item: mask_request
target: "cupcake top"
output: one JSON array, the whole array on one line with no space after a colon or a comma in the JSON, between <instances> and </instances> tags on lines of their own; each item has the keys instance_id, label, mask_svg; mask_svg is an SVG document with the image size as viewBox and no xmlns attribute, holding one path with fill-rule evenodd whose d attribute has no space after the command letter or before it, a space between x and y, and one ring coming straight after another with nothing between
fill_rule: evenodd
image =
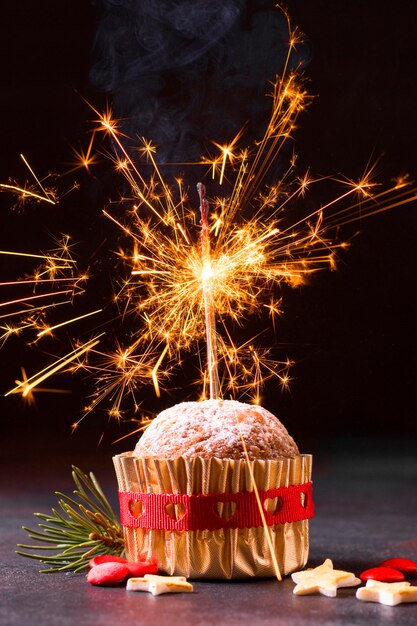
<instances>
[{"instance_id":1,"label":"cupcake top","mask_svg":"<svg viewBox=\"0 0 417 626\"><path fill-rule=\"evenodd\" d=\"M186 402L175 405L161 412L144 432L136 446L133 455L140 457L155 457L161 459L171 459L182 457L189 459L196 457L207 459L213 457L224 459L245 459L246 457L242 440L243 436L249 459L275 459L298 456L299 452L296 444L280 421L271 413L262 407L229 400L208 400L200 402Z\"/></svg>"}]
</instances>

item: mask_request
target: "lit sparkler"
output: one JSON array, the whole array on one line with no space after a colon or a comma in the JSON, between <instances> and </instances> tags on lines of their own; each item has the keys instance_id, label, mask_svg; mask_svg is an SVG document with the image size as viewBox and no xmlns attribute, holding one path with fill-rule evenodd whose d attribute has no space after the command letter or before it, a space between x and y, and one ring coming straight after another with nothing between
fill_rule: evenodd
<instances>
[{"instance_id":1,"label":"lit sparkler","mask_svg":"<svg viewBox=\"0 0 417 626\"><path fill-rule=\"evenodd\" d=\"M281 303L274 294L283 285L299 286L318 270L336 267L339 252L349 245L333 238L338 226L415 199L415 190L399 191L401 184L377 193L372 168L358 181L336 180L343 188L339 195L304 215L291 220L290 211L295 206L298 217L307 191L326 180L309 176L295 177L294 161L276 184L262 187L274 161L294 131L299 113L304 110L309 98L296 73L276 79L272 95L272 114L264 136L253 149L233 152L239 136L223 148L219 144L220 156L210 162L215 169L220 165L219 179L225 179L226 155L235 181L228 198L212 198L210 209L204 194L204 185L198 184L201 219L190 202L182 182L177 180L177 190L168 186L157 165L154 146L144 139L138 151L153 165L154 175L148 182L137 176L140 166L132 161L119 136L118 124L108 112L98 120L100 127L112 136L115 146L115 164L132 186L132 199L121 216L107 210L103 213L115 223L129 243L119 253L132 275L124 281L117 296L123 303L123 314L134 313L141 336L136 345L162 345L167 364L185 352L196 349L206 337L206 363L201 372L205 390L207 383L210 397L250 395L253 401L259 401L263 384L271 377L276 376L283 387L288 387L290 360L272 361L268 349L259 348L254 339L237 346L231 326L242 326L252 314L268 310L274 323L281 310ZM297 42L297 36L291 36L289 54ZM153 375L154 386L159 390L159 385Z\"/></svg>"},{"instance_id":2,"label":"lit sparkler","mask_svg":"<svg viewBox=\"0 0 417 626\"><path fill-rule=\"evenodd\" d=\"M165 180L158 166L155 147L143 138L134 158L124 146L118 122L109 111L98 115L98 129L110 135L114 148L113 163L131 187L131 197L115 209L104 211L104 215L118 227L123 241L117 254L127 269L127 276L120 281L114 297L124 322L133 315L131 344L108 352L96 351L97 338L80 346L9 392L24 394L57 371L69 366L89 372L97 378L97 389L86 409L86 415L105 399L112 403L108 414L118 420L123 418L122 403L126 397L132 397L136 411L139 407L138 390L151 383L159 396L162 378L168 378L175 363L181 363L183 353L202 354L201 344L206 340L206 359L200 370L204 398L208 386L210 398L247 395L257 403L265 381L275 377L284 389L289 385L291 360L274 360L270 348L259 347L259 336L238 344L234 333L253 315L268 314L274 326L282 310L282 297L277 295L284 285L299 286L318 270L335 268L339 252L349 245L334 237L339 226L415 200L417 194L406 179L400 179L389 189L378 192L371 167L359 181L333 179L341 185L341 193L313 210L303 210L307 193L329 179L295 175L295 156L285 173L273 184L268 183L273 164L293 135L299 114L307 107L309 96L298 73L289 70L291 55L301 39L289 24L289 48L282 75L276 79L271 92L271 116L263 137L252 147L238 148L242 131L224 146L215 144L220 153L212 159L201 159L222 182L230 184L229 194L207 200L203 185L199 184L200 215L196 209L196 193L190 197L182 179L177 179L175 188ZM87 152L78 153L80 163L87 168L94 160L91 141ZM76 322L85 314L57 325L38 329L38 338L67 323ZM141 172L141 158L153 167L153 175L147 181ZM15 332L12 327L5 326L5 334Z\"/></svg>"}]
</instances>

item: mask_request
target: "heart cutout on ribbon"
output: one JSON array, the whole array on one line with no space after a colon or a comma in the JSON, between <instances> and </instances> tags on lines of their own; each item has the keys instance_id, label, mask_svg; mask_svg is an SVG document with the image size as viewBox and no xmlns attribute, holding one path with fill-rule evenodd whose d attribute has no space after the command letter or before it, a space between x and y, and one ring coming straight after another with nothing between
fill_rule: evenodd
<instances>
[{"instance_id":1,"label":"heart cutout on ribbon","mask_svg":"<svg viewBox=\"0 0 417 626\"><path fill-rule=\"evenodd\" d=\"M283 506L283 501L282 497L278 496L277 496L273 498L268 498L265 500L263 505L266 512L272 515L277 515L281 510Z\"/></svg>"},{"instance_id":2,"label":"heart cutout on ribbon","mask_svg":"<svg viewBox=\"0 0 417 626\"><path fill-rule=\"evenodd\" d=\"M229 521L234 515L236 511L237 506L235 502L231 501L229 502L216 502L215 507L215 511L218 516L224 521Z\"/></svg>"},{"instance_id":3,"label":"heart cutout on ribbon","mask_svg":"<svg viewBox=\"0 0 417 626\"><path fill-rule=\"evenodd\" d=\"M129 503L129 510L132 516L136 518L138 518L142 516L144 512L144 505L143 501L130 500Z\"/></svg>"},{"instance_id":4,"label":"heart cutout on ribbon","mask_svg":"<svg viewBox=\"0 0 417 626\"><path fill-rule=\"evenodd\" d=\"M175 521L177 521L181 520L184 516L186 512L186 509L184 504L180 503L172 503L172 502L166 504L165 509L168 516Z\"/></svg>"}]
</instances>

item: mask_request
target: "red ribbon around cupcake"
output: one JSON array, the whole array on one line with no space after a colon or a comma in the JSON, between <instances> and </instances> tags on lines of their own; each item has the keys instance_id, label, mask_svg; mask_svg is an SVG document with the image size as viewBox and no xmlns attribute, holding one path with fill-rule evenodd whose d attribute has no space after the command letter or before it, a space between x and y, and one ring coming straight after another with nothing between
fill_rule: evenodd
<instances>
[{"instance_id":1,"label":"red ribbon around cupcake","mask_svg":"<svg viewBox=\"0 0 417 626\"><path fill-rule=\"evenodd\" d=\"M125 527L141 528L149 530L178 530L182 531L251 528L263 526L262 516L254 492L223 493L190 495L184 494L162 494L130 492L119 492L121 522ZM312 496L312 482L259 491L259 496L266 522L268 526L299 521L314 517L314 506Z\"/></svg>"}]
</instances>

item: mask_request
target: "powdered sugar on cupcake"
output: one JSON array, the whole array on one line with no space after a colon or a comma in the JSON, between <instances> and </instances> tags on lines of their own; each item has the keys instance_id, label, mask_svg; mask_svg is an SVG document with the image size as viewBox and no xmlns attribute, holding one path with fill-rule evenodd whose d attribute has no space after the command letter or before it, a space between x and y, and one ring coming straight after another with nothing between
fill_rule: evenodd
<instances>
[{"instance_id":1,"label":"powdered sugar on cupcake","mask_svg":"<svg viewBox=\"0 0 417 626\"><path fill-rule=\"evenodd\" d=\"M157 457L161 459L170 459L179 457L190 458L199 457L203 458L246 459L241 437L243 437L250 459L274 459L297 456L299 452L294 441L280 421L271 413L262 407L231 400L208 400L200 402L186 402L178 404L161 412L144 433L135 448L134 455L141 457Z\"/></svg>"}]
</instances>

